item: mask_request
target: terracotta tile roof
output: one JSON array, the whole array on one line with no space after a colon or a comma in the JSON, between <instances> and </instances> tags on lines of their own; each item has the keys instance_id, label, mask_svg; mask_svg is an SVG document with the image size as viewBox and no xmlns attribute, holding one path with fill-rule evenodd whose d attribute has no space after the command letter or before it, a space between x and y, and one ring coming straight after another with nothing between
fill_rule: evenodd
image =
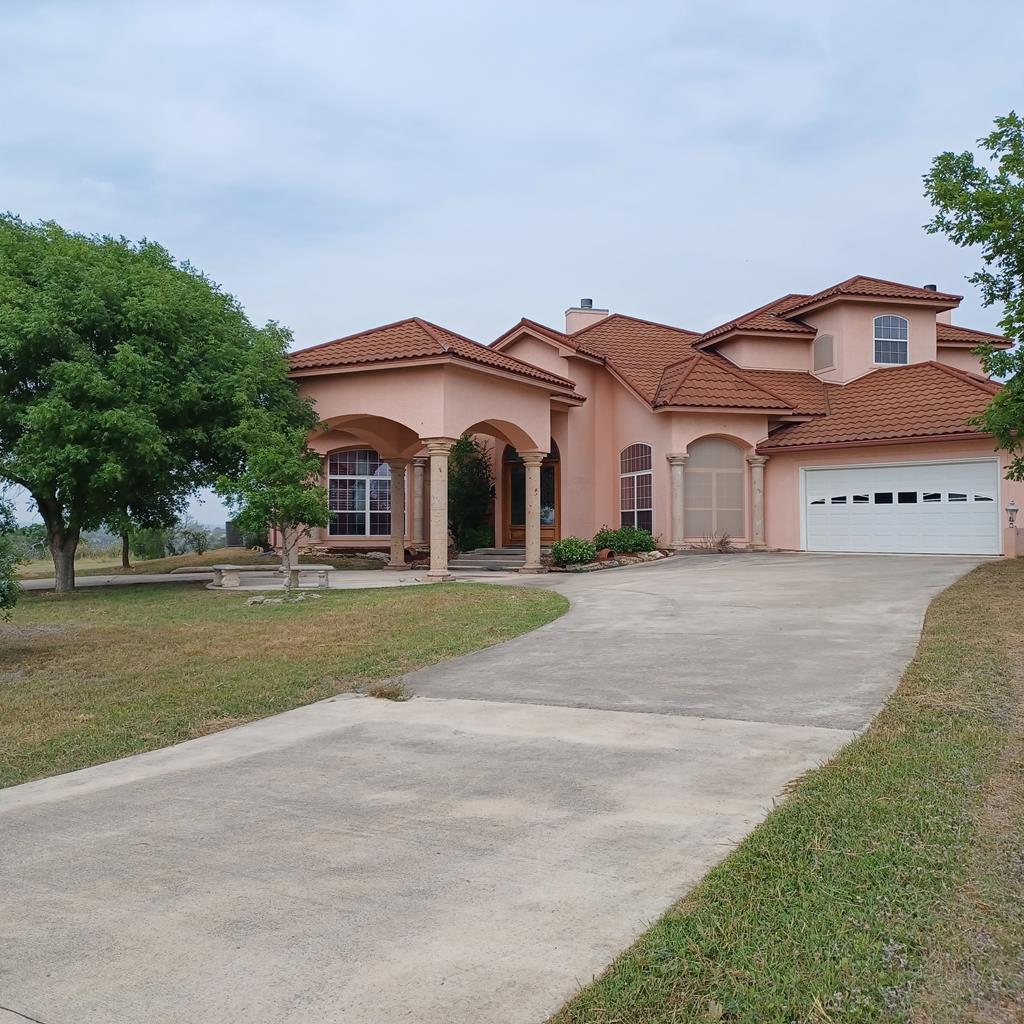
<instances>
[{"instance_id":1,"label":"terracotta tile roof","mask_svg":"<svg viewBox=\"0 0 1024 1024\"><path fill-rule=\"evenodd\" d=\"M647 400L653 402L656 396L664 368L692 351L692 344L699 336L694 332L619 314L613 314L570 335L563 335L567 344L585 354L603 359Z\"/></svg>"},{"instance_id":2,"label":"terracotta tile roof","mask_svg":"<svg viewBox=\"0 0 1024 1024\"><path fill-rule=\"evenodd\" d=\"M768 391L752 382L747 371L739 371L723 358L694 351L689 357L666 369L653 404L657 406L743 408L792 411L787 402L777 394Z\"/></svg>"},{"instance_id":3,"label":"terracotta tile roof","mask_svg":"<svg viewBox=\"0 0 1024 1024\"><path fill-rule=\"evenodd\" d=\"M808 422L785 425L776 430L758 447L759 451L782 450L807 446L825 446L876 440L883 441L952 435L977 436L980 431L966 424L968 420L982 411L1000 386L938 362L926 362L874 371L845 385L826 384L829 415Z\"/></svg>"},{"instance_id":4,"label":"terracotta tile roof","mask_svg":"<svg viewBox=\"0 0 1024 1024\"><path fill-rule=\"evenodd\" d=\"M805 333L813 336L816 332L814 328L797 320L788 319L785 314L790 308L808 298L807 295L791 293L761 306L714 328L704 333L698 340L702 343L736 332L775 332L791 334L798 333Z\"/></svg>"},{"instance_id":5,"label":"terracotta tile roof","mask_svg":"<svg viewBox=\"0 0 1024 1024\"><path fill-rule=\"evenodd\" d=\"M742 369L742 374L747 380L761 388L783 399L796 413L806 415L825 415L829 411L825 384L811 373L800 371L759 370Z\"/></svg>"},{"instance_id":6,"label":"terracotta tile roof","mask_svg":"<svg viewBox=\"0 0 1024 1024\"><path fill-rule=\"evenodd\" d=\"M565 388L575 388L572 382L533 365L495 350L414 316L408 319L289 353L288 360L292 370L335 367L445 356L483 365Z\"/></svg>"},{"instance_id":7,"label":"terracotta tile roof","mask_svg":"<svg viewBox=\"0 0 1024 1024\"><path fill-rule=\"evenodd\" d=\"M950 293L945 293L862 275L855 276L806 297L789 307L788 314L793 315L806 308L827 300L844 296L923 300L943 304L956 305L961 301L962 296Z\"/></svg>"},{"instance_id":8,"label":"terracotta tile roof","mask_svg":"<svg viewBox=\"0 0 1024 1024\"><path fill-rule=\"evenodd\" d=\"M975 347L987 342L997 348L1008 348L1013 345L1013 341L1003 336L967 328L961 326L937 322L936 326L937 340L939 344L969 345Z\"/></svg>"}]
</instances>

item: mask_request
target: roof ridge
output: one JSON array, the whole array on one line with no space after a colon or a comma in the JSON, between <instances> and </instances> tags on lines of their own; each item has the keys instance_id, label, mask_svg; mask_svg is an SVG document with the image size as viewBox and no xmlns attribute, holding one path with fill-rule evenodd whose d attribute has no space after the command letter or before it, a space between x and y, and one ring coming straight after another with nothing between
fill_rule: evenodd
<instances>
[{"instance_id":1,"label":"roof ridge","mask_svg":"<svg viewBox=\"0 0 1024 1024\"><path fill-rule=\"evenodd\" d=\"M385 324L372 327L364 330L298 349L291 350L286 354L289 356L318 350L337 343L351 340L381 331L401 326L410 323L418 322L420 318L411 316Z\"/></svg>"},{"instance_id":2,"label":"roof ridge","mask_svg":"<svg viewBox=\"0 0 1024 1024\"><path fill-rule=\"evenodd\" d=\"M776 393L767 388L762 387L754 381L744 376L738 367L725 357L718 354L713 355L698 350L697 355L702 358L721 362L726 370L748 385L778 400L785 408L793 409L792 405Z\"/></svg>"},{"instance_id":3,"label":"roof ridge","mask_svg":"<svg viewBox=\"0 0 1024 1024\"><path fill-rule=\"evenodd\" d=\"M955 299L962 302L963 296L948 292L931 291L922 287L864 274L856 274L835 284L827 286L809 295L801 302L796 303L792 308L794 311L835 294L842 294L841 290L859 280L868 281L897 288L914 290L920 292L926 292L938 299Z\"/></svg>"},{"instance_id":4,"label":"roof ridge","mask_svg":"<svg viewBox=\"0 0 1024 1024\"><path fill-rule=\"evenodd\" d=\"M771 313L776 312L769 307L776 306L787 299L795 297L802 293L789 293L769 301L760 306L738 315L731 319L715 326L704 332L700 336L701 340L706 339L719 332L724 333L746 320L751 319L762 313ZM792 319L784 311L775 313L781 319ZM806 299L810 296L802 296Z\"/></svg>"},{"instance_id":5,"label":"roof ridge","mask_svg":"<svg viewBox=\"0 0 1024 1024\"><path fill-rule=\"evenodd\" d=\"M496 353L513 362L536 373L540 372L556 380L561 381L575 388L574 382L567 378L504 352L499 353L489 345L485 345L457 332L415 316L413 319L436 341L443 346L445 352L459 356L457 352L453 353L451 347L442 339L436 336L437 331L446 333L472 346L485 352Z\"/></svg>"},{"instance_id":6,"label":"roof ridge","mask_svg":"<svg viewBox=\"0 0 1024 1024\"><path fill-rule=\"evenodd\" d=\"M593 322L565 336L571 339L575 338L613 319L619 319L661 328L694 337L701 337L700 333L684 328L616 312Z\"/></svg>"},{"instance_id":7,"label":"roof ridge","mask_svg":"<svg viewBox=\"0 0 1024 1024\"><path fill-rule=\"evenodd\" d=\"M977 375L937 360L927 360L926 364L937 368L951 376L967 381L982 390L996 395L1002 390L1002 386Z\"/></svg>"}]
</instances>

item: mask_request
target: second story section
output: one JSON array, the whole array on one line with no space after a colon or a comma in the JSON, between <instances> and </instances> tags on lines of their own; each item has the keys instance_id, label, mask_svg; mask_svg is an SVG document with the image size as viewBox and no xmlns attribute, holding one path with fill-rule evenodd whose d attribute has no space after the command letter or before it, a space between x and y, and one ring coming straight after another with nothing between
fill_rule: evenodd
<instances>
[{"instance_id":1,"label":"second story section","mask_svg":"<svg viewBox=\"0 0 1024 1024\"><path fill-rule=\"evenodd\" d=\"M789 294L706 332L694 343L697 349L714 350L741 368L811 372L822 381L844 384L881 368L936 361L982 376L981 361L972 351L983 342L1007 348L1011 343L1005 338L951 324L951 312L959 305L962 296L938 291L934 285L912 286L860 275L813 294Z\"/></svg>"}]
</instances>

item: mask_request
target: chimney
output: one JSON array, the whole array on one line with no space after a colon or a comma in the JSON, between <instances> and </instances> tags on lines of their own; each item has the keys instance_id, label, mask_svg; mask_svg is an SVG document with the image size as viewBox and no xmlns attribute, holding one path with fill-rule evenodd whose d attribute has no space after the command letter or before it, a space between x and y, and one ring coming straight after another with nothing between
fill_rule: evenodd
<instances>
[{"instance_id":1,"label":"chimney","mask_svg":"<svg viewBox=\"0 0 1024 1024\"><path fill-rule=\"evenodd\" d=\"M572 334L603 319L609 315L609 309L594 309L592 298L581 298L579 306L570 308L565 311L565 319L566 323L565 334Z\"/></svg>"},{"instance_id":2,"label":"chimney","mask_svg":"<svg viewBox=\"0 0 1024 1024\"><path fill-rule=\"evenodd\" d=\"M935 292L937 291L937 285L932 283L923 285L923 289Z\"/></svg>"}]
</instances>

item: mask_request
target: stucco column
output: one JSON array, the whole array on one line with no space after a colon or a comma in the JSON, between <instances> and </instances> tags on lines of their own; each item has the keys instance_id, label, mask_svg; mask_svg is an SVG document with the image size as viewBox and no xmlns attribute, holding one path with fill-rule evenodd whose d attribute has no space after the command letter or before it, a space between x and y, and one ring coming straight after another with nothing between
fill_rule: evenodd
<instances>
[{"instance_id":1,"label":"stucco column","mask_svg":"<svg viewBox=\"0 0 1024 1024\"><path fill-rule=\"evenodd\" d=\"M454 440L450 438L432 438L425 440L430 462L430 567L427 576L435 580L446 580L452 578L448 570L448 459Z\"/></svg>"},{"instance_id":2,"label":"stucco column","mask_svg":"<svg viewBox=\"0 0 1024 1024\"><path fill-rule=\"evenodd\" d=\"M390 512L391 518L390 559L385 568L393 570L406 570L412 567L405 562L406 500L406 474L407 460L386 460L390 470Z\"/></svg>"},{"instance_id":3,"label":"stucco column","mask_svg":"<svg viewBox=\"0 0 1024 1024\"><path fill-rule=\"evenodd\" d=\"M765 536L764 489L764 467L767 460L767 456L748 456L747 460L751 468L752 531L750 549L755 550L765 550L767 546Z\"/></svg>"},{"instance_id":4,"label":"stucco column","mask_svg":"<svg viewBox=\"0 0 1024 1024\"><path fill-rule=\"evenodd\" d=\"M540 526L540 468L546 453L540 452L521 452L520 455L525 468L525 544L526 552L525 563L520 571L526 573L537 573L545 571L541 563Z\"/></svg>"},{"instance_id":5,"label":"stucco column","mask_svg":"<svg viewBox=\"0 0 1024 1024\"><path fill-rule=\"evenodd\" d=\"M427 458L420 457L413 459L413 530L412 543L417 546L425 545L426 540L426 523L424 499L425 495L424 476L428 460Z\"/></svg>"},{"instance_id":6,"label":"stucco column","mask_svg":"<svg viewBox=\"0 0 1024 1024\"><path fill-rule=\"evenodd\" d=\"M670 548L680 548L684 547L685 523L685 466L689 456L684 453L673 453L666 455L671 469L671 529Z\"/></svg>"}]
</instances>

